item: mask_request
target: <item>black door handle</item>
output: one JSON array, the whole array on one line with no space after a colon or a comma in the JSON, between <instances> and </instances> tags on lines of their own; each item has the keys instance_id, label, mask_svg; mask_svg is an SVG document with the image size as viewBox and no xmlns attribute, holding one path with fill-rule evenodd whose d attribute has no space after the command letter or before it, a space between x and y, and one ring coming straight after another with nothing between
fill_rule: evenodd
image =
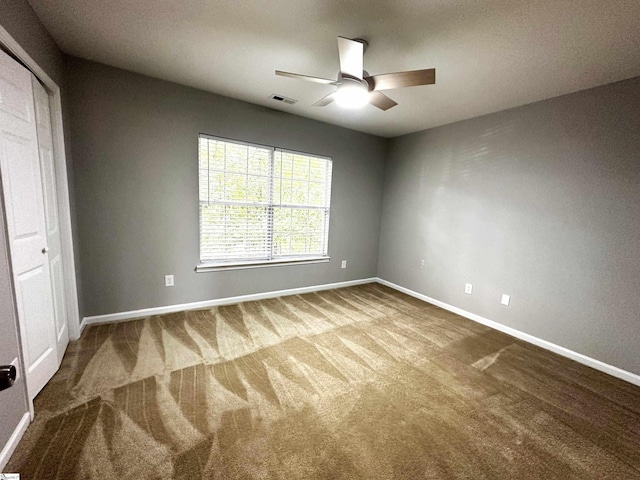
<instances>
[{"instance_id":1,"label":"black door handle","mask_svg":"<svg viewBox=\"0 0 640 480\"><path fill-rule=\"evenodd\" d=\"M12 386L16 379L16 370L15 366L11 365L2 365L0 368L0 391L4 390Z\"/></svg>"}]
</instances>

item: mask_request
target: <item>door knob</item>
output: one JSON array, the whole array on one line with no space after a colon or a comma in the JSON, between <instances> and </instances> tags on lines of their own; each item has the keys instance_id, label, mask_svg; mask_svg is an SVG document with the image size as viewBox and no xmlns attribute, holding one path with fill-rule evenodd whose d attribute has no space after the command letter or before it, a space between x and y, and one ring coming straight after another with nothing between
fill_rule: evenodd
<instances>
[{"instance_id":1,"label":"door knob","mask_svg":"<svg viewBox=\"0 0 640 480\"><path fill-rule=\"evenodd\" d=\"M16 377L16 370L15 366L11 365L2 365L0 368L0 391L4 390L10 387L14 384Z\"/></svg>"},{"instance_id":2,"label":"door knob","mask_svg":"<svg viewBox=\"0 0 640 480\"><path fill-rule=\"evenodd\" d=\"M49 248L48 247L44 247L42 250L42 253L45 254L49 251Z\"/></svg>"}]
</instances>

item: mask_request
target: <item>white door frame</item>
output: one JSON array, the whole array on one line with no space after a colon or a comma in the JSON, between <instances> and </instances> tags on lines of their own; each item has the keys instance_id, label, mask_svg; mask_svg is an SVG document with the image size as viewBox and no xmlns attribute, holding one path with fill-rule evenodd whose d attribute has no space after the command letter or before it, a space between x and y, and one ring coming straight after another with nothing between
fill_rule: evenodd
<instances>
[{"instance_id":1,"label":"white door frame","mask_svg":"<svg viewBox=\"0 0 640 480\"><path fill-rule=\"evenodd\" d=\"M49 94L52 132L58 202L59 218L62 252L62 258L64 269L65 296L69 334L71 340L76 340L81 336L76 277L76 270L73 245L70 201L64 138L61 95L59 87L35 61L4 28L0 25L0 44L22 62L44 85Z\"/></svg>"}]
</instances>

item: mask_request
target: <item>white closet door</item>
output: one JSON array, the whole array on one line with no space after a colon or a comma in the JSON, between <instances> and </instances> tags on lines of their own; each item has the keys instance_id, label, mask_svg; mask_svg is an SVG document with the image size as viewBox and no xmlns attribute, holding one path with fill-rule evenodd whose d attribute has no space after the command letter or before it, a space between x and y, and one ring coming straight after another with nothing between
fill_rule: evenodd
<instances>
[{"instance_id":1,"label":"white closet door","mask_svg":"<svg viewBox=\"0 0 640 480\"><path fill-rule=\"evenodd\" d=\"M33 399L59 367L48 252L47 233L45 221L42 183L41 178L31 73L0 50L0 172L6 209L7 225L17 305L29 397Z\"/></svg>"},{"instance_id":2,"label":"white closet door","mask_svg":"<svg viewBox=\"0 0 640 480\"><path fill-rule=\"evenodd\" d=\"M52 131L49 103L49 97L46 91L32 74L37 135L43 190L44 206L47 234L48 256L52 290L58 359L62 359L69 341L69 337L65 296L64 274L62 256L62 246L59 226L57 193Z\"/></svg>"}]
</instances>

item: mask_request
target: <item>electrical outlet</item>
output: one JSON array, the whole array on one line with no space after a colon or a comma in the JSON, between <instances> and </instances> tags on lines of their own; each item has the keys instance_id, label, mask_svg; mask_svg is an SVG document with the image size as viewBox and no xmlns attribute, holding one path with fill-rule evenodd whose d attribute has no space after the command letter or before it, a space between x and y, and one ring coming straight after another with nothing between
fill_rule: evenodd
<instances>
[{"instance_id":1,"label":"electrical outlet","mask_svg":"<svg viewBox=\"0 0 640 480\"><path fill-rule=\"evenodd\" d=\"M347 267L347 262L346 260L342 260L341 264L341 268L344 269Z\"/></svg>"},{"instance_id":2,"label":"electrical outlet","mask_svg":"<svg viewBox=\"0 0 640 480\"><path fill-rule=\"evenodd\" d=\"M165 286L168 287L173 287L174 285L174 276L172 275L165 275Z\"/></svg>"},{"instance_id":3,"label":"electrical outlet","mask_svg":"<svg viewBox=\"0 0 640 480\"><path fill-rule=\"evenodd\" d=\"M465 286L465 293L471 295L473 290L473 288L472 284L468 283L466 283Z\"/></svg>"},{"instance_id":4,"label":"electrical outlet","mask_svg":"<svg viewBox=\"0 0 640 480\"><path fill-rule=\"evenodd\" d=\"M507 306L509 306L510 302L510 295L504 294L503 293L501 300L501 304Z\"/></svg>"},{"instance_id":5,"label":"electrical outlet","mask_svg":"<svg viewBox=\"0 0 640 480\"><path fill-rule=\"evenodd\" d=\"M424 259L422 259L420 265L421 269L424 269L425 263Z\"/></svg>"}]
</instances>

